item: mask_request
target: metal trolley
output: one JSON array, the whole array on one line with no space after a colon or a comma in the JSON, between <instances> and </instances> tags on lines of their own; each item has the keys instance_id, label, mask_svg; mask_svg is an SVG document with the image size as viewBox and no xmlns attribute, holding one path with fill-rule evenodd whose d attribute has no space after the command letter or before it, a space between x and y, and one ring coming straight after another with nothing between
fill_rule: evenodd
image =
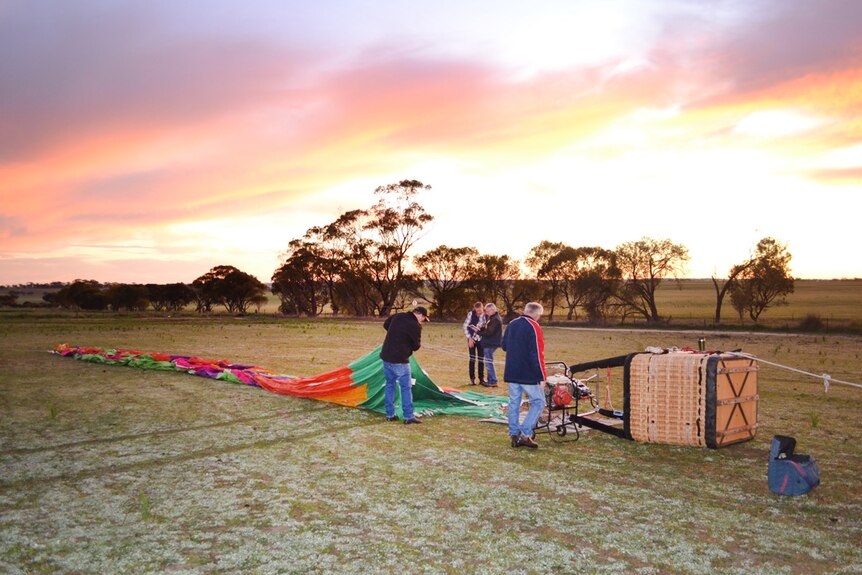
<instances>
[{"instance_id":1,"label":"metal trolley","mask_svg":"<svg viewBox=\"0 0 862 575\"><path fill-rule=\"evenodd\" d=\"M560 361L545 363L548 374L546 381L546 408L536 427L536 432L547 432L553 441L577 441L580 436L578 425L578 418L596 413L598 409L598 402L595 395L590 387L589 382L597 378L597 374L582 380L571 377L570 368L565 362ZM584 407L586 411L580 412Z\"/></svg>"}]
</instances>

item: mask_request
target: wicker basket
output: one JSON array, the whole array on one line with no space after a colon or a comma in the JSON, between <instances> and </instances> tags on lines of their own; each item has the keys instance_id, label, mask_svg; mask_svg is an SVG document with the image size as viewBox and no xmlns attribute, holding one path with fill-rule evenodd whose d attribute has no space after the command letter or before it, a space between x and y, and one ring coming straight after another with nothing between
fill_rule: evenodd
<instances>
[{"instance_id":1,"label":"wicker basket","mask_svg":"<svg viewBox=\"0 0 862 575\"><path fill-rule=\"evenodd\" d=\"M636 441L716 448L754 438L757 425L757 365L755 360L724 354L712 354L681 352L662 354L633 354L628 358L624 378L624 391L626 407L625 429L628 436Z\"/></svg>"}]
</instances>

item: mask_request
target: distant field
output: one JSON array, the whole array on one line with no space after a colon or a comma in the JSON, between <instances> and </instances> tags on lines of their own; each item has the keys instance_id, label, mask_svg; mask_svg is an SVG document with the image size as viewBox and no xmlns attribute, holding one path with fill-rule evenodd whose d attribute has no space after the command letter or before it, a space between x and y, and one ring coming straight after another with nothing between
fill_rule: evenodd
<instances>
[{"instance_id":1,"label":"distant field","mask_svg":"<svg viewBox=\"0 0 862 575\"><path fill-rule=\"evenodd\" d=\"M768 309L761 317L759 324L769 328L792 329L809 314L818 316L828 328L862 330L862 280L797 280L795 292L787 298L788 304ZM666 281L661 284L657 293L659 311L662 316L670 318L670 325L691 325L698 327L712 325L715 305L715 292L710 279L697 279L678 282ZM751 326L752 322L746 316L741 322L728 297L724 300L721 325L726 327ZM42 295L48 290L37 289L25 290L18 302L41 302ZM268 293L268 303L261 307L260 314L277 314L280 301L276 296ZM566 308L558 308L554 321L565 320ZM641 318L630 316L628 322L644 322Z\"/></svg>"},{"instance_id":2,"label":"distant field","mask_svg":"<svg viewBox=\"0 0 862 575\"><path fill-rule=\"evenodd\" d=\"M798 280L795 284L795 291L787 297L787 305L772 307L761 316L761 323L770 326L786 327L795 325L808 314L818 315L825 322L841 325L862 324L862 280L836 280L832 281ZM660 313L682 322L701 321L712 322L716 299L712 281L707 280L687 280L680 282L662 282L657 295ZM741 322L727 295L722 306L722 324L737 325ZM743 325L751 325L751 320L745 316Z\"/></svg>"},{"instance_id":3,"label":"distant field","mask_svg":"<svg viewBox=\"0 0 862 575\"><path fill-rule=\"evenodd\" d=\"M478 573L722 574L858 573L862 558L862 390L834 385L827 395L818 381L763 365L756 439L717 451L636 443L591 431L574 443L556 443L541 433L539 451L512 450L503 427L463 417L432 417L419 427L386 423L379 414L268 393L252 387L202 379L183 374L88 364L46 353L56 343L129 348L228 359L298 375L311 375L346 364L382 342L380 321L274 319L270 317L159 318L109 314L55 317L18 311L0 313L0 573L252 573L397 573ZM712 334L706 334L711 348L745 350L774 361L852 381L862 381L862 336L830 335ZM695 345L699 333L608 331L547 327L547 360L586 361L656 346ZM800 451L815 456L822 470L823 484L805 497L783 498L769 493L765 480L770 437L778 433L797 437ZM419 362L437 384L462 388L467 377L460 326L431 322L424 329ZM621 407L621 380L609 382L614 406Z\"/></svg>"}]
</instances>

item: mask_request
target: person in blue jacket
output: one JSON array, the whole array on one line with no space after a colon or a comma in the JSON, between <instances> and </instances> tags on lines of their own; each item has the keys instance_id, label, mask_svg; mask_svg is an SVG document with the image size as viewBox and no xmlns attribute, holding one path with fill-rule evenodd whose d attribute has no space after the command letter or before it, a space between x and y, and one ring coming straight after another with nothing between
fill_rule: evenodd
<instances>
[{"instance_id":1,"label":"person in blue jacket","mask_svg":"<svg viewBox=\"0 0 862 575\"><path fill-rule=\"evenodd\" d=\"M546 404L544 385L547 376L544 359L544 340L543 333L538 321L543 312L543 306L535 301L526 304L523 314L508 324L502 339L502 347L506 354L504 373L504 381L508 382L509 392L508 417L509 433L513 447L522 447L537 448L538 446L533 437L536 424ZM521 403L525 394L529 402L529 409L523 422L519 422Z\"/></svg>"}]
</instances>

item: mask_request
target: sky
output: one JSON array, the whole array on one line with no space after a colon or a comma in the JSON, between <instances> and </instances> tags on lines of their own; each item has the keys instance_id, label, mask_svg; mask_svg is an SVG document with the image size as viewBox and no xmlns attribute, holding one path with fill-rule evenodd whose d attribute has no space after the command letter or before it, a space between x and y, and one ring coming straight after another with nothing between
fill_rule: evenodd
<instances>
[{"instance_id":1,"label":"sky","mask_svg":"<svg viewBox=\"0 0 862 575\"><path fill-rule=\"evenodd\" d=\"M232 265L268 282L290 241L348 210L372 206L376 187L412 178L432 186L418 200L435 218L414 250L418 254L443 244L521 259L542 240L608 248L643 237L668 238L690 249L687 277L723 276L766 235L787 243L793 276L804 278L862 277L862 259L852 248L862 209L862 2L851 0L599 0L384 2L345 0L294 1L156 0L0 0L0 284L88 279L141 283L190 282L216 265Z\"/></svg>"}]
</instances>

